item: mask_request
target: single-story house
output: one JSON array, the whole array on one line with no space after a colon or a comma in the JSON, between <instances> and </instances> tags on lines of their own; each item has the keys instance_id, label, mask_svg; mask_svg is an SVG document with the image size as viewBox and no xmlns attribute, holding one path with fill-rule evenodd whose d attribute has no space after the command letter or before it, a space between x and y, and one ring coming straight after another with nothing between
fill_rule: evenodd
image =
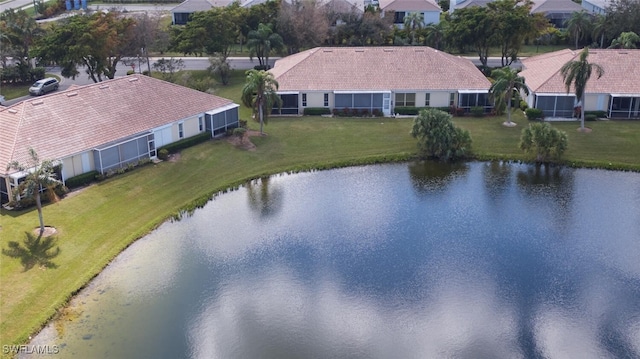
<instances>
[{"instance_id":1,"label":"single-story house","mask_svg":"<svg viewBox=\"0 0 640 359\"><path fill-rule=\"evenodd\" d=\"M26 174L5 168L13 161L28 165L30 158L27 150L32 147L40 158L54 160L61 165L60 175L63 182L72 177L91 171L97 171L104 174L143 159L157 158L156 150L164 145L205 132L216 136L238 126L238 105L229 100L143 75L132 75L89 85L73 87L67 90L29 99L0 110L0 187L1 203L7 203L12 197L12 193Z\"/></svg>"},{"instance_id":2,"label":"single-story house","mask_svg":"<svg viewBox=\"0 0 640 359\"><path fill-rule=\"evenodd\" d=\"M231 4L234 0L186 0L181 3L175 7L170 10L172 17L172 25L184 25L190 20L190 16L194 13L200 11L207 11L215 7L225 7Z\"/></svg>"},{"instance_id":3,"label":"single-story house","mask_svg":"<svg viewBox=\"0 0 640 359\"><path fill-rule=\"evenodd\" d=\"M404 17L411 13L421 13L423 16L424 24L436 24L440 22L441 7L433 0L379 0L379 6L382 11L383 16L388 12L394 12L394 25L399 28L402 29L404 25Z\"/></svg>"},{"instance_id":4,"label":"single-story house","mask_svg":"<svg viewBox=\"0 0 640 359\"><path fill-rule=\"evenodd\" d=\"M280 114L303 114L305 107L321 107L341 110L345 108L374 112L378 111L386 116L392 115L395 106L434 107L448 107L453 106L469 110L473 107L484 107L488 112L492 107L488 93L490 82L470 60L445 53L429 47L409 46L395 46L393 47L323 47L310 49L278 60L270 71L279 83L279 93L283 101L282 108L273 110Z\"/></svg>"},{"instance_id":5,"label":"single-story house","mask_svg":"<svg viewBox=\"0 0 640 359\"><path fill-rule=\"evenodd\" d=\"M609 118L640 119L640 50L616 49L593 49L589 51L588 62L600 65L604 70L604 75L598 79L595 71L586 85L584 111L605 111ZM542 110L546 117L572 117L574 113L574 108L579 105L576 101L573 91L567 92L560 70L563 65L570 61L578 60L581 50L577 51L567 49L531 57L522 60L523 70L520 75L524 77L531 94L527 98L528 105Z\"/></svg>"}]
</instances>

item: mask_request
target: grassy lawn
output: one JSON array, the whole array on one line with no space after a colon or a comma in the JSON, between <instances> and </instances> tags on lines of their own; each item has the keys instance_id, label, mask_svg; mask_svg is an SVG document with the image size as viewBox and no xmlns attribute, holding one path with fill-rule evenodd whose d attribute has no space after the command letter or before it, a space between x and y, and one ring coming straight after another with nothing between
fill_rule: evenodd
<instances>
[{"instance_id":1,"label":"grassy lawn","mask_svg":"<svg viewBox=\"0 0 640 359\"><path fill-rule=\"evenodd\" d=\"M180 161L149 165L93 185L70 195L62 201L44 206L45 224L57 227L57 238L61 253L52 261L59 266L54 269L34 268L25 272L19 261L0 255L0 281L1 345L23 343L63 306L68 299L106 266L110 260L130 244L181 210L205 201L218 191L243 183L249 179L273 173L405 159L415 154L416 142L409 135L412 119L362 119L306 117L302 118L272 118L265 127L268 136L251 138L257 147L254 152L236 148L224 140L213 140L183 151ZM587 123L594 131L588 134L577 133L578 122L554 124L569 134L568 161L608 166L608 162L640 170L640 121L604 121ZM502 127L504 117L484 118L455 118L456 124L469 130L474 140L474 149L480 157L525 159L517 147L521 129L527 124L521 113L514 115L515 128ZM0 220L0 247L7 248L7 241L21 241L38 224L37 211L9 212L2 210ZM216 88L216 94L238 101L244 76L243 72L235 72L230 86ZM249 119L249 111L243 107L240 118ZM253 130L259 126L255 123L249 122Z\"/></svg>"}]
</instances>

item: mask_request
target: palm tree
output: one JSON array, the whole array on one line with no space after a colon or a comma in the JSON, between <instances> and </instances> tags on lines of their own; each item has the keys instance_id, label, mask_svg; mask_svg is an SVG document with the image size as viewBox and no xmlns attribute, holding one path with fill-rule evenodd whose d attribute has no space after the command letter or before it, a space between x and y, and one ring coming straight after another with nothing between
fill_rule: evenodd
<instances>
[{"instance_id":1,"label":"palm tree","mask_svg":"<svg viewBox=\"0 0 640 359\"><path fill-rule=\"evenodd\" d=\"M637 43L640 42L640 37L634 32L630 31L628 32L622 32L617 38L613 40L609 48L635 49L637 48Z\"/></svg>"},{"instance_id":2,"label":"palm tree","mask_svg":"<svg viewBox=\"0 0 640 359\"><path fill-rule=\"evenodd\" d=\"M417 31L423 28L424 24L424 17L422 13L416 12L411 12L404 17L404 27L407 32L411 38L411 44L415 46L416 42L415 39Z\"/></svg>"},{"instance_id":3,"label":"palm tree","mask_svg":"<svg viewBox=\"0 0 640 359\"><path fill-rule=\"evenodd\" d=\"M257 30L252 30L248 33L247 40L247 46L250 51L250 58L257 57L260 65L264 69L269 69L269 55L272 50L280 50L285 46L282 37L278 34L273 32L271 26L260 23Z\"/></svg>"},{"instance_id":4,"label":"palm tree","mask_svg":"<svg viewBox=\"0 0 640 359\"><path fill-rule=\"evenodd\" d=\"M599 14L594 14L592 26L592 36L594 39L599 38L600 48L604 48L604 39L609 25L608 20L605 15Z\"/></svg>"},{"instance_id":5,"label":"palm tree","mask_svg":"<svg viewBox=\"0 0 640 359\"><path fill-rule=\"evenodd\" d=\"M260 133L264 136L263 128L263 124L267 122L268 115L274 104L281 106L282 101L277 92L279 86L272 73L262 70L250 70L246 72L247 76L246 82L242 90L242 101L244 105L253 109L254 119L257 114L260 125Z\"/></svg>"},{"instance_id":6,"label":"palm tree","mask_svg":"<svg viewBox=\"0 0 640 359\"><path fill-rule=\"evenodd\" d=\"M35 200L40 222L40 231L39 238L44 234L44 223L42 211L41 194L41 189L49 187L53 185L61 184L62 182L56 179L55 168L52 160L44 160L40 161L39 156L33 148L29 148L30 161L28 165L23 165L16 161L11 162L7 167L7 171L11 169L22 172L28 173L24 181L20 184L19 189L21 195L27 198L33 197Z\"/></svg>"},{"instance_id":7,"label":"palm tree","mask_svg":"<svg viewBox=\"0 0 640 359\"><path fill-rule=\"evenodd\" d=\"M564 79L564 83L568 94L573 83L575 96L584 109L584 96L586 85L590 78L594 69L595 69L599 79L604 73L604 69L599 65L595 63L589 63L587 58L589 54L588 47L587 47L580 53L579 60L570 61L563 65L561 69L561 73ZM581 110L581 125L580 130L585 132L584 125L584 111Z\"/></svg>"},{"instance_id":8,"label":"palm tree","mask_svg":"<svg viewBox=\"0 0 640 359\"><path fill-rule=\"evenodd\" d=\"M591 26L591 16L585 10L578 12L572 13L571 17L567 20L566 24L568 33L571 33L575 40L575 48L578 49L578 42L584 38L588 31Z\"/></svg>"},{"instance_id":9,"label":"palm tree","mask_svg":"<svg viewBox=\"0 0 640 359\"><path fill-rule=\"evenodd\" d=\"M431 46L438 50L440 50L444 41L446 35L445 22L440 22L437 24L432 23L426 26L425 31L426 29L426 40L429 46Z\"/></svg>"},{"instance_id":10,"label":"palm tree","mask_svg":"<svg viewBox=\"0 0 640 359\"><path fill-rule=\"evenodd\" d=\"M489 92L497 103L506 99L507 103L507 120L504 124L507 126L511 126L515 125L511 121L511 103L514 91L523 92L527 95L529 94L528 86L526 86L524 77L518 75L521 70L515 70L508 66L502 68L493 70L491 76L495 81L490 87Z\"/></svg>"}]
</instances>

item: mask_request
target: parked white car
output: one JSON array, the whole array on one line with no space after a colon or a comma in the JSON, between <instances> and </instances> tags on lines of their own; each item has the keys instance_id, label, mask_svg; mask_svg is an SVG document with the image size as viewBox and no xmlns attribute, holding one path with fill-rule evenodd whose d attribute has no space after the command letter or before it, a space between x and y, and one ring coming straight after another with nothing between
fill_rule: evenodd
<instances>
[{"instance_id":1,"label":"parked white car","mask_svg":"<svg viewBox=\"0 0 640 359\"><path fill-rule=\"evenodd\" d=\"M57 90L59 86L58 80L54 78L47 78L36 81L29 89L29 93L34 96L44 95L49 92Z\"/></svg>"}]
</instances>

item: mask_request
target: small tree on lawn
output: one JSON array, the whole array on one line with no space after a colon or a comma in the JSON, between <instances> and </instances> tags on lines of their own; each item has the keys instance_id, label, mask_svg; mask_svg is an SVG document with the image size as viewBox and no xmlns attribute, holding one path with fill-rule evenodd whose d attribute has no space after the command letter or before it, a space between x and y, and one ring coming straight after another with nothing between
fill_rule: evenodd
<instances>
[{"instance_id":1,"label":"small tree on lawn","mask_svg":"<svg viewBox=\"0 0 640 359\"><path fill-rule=\"evenodd\" d=\"M528 95L529 91L525 83L524 77L518 75L519 71L508 67L505 67L493 70L491 76L496 80L490 87L489 92L494 99L495 105L497 107L506 100L507 120L503 125L511 127L515 125L511 120L512 105L511 104L514 91L523 92Z\"/></svg>"},{"instance_id":2,"label":"small tree on lawn","mask_svg":"<svg viewBox=\"0 0 640 359\"><path fill-rule=\"evenodd\" d=\"M413 126L410 132L411 136L418 139L418 144L420 155L424 157L436 158L442 160L453 160L464 157L469 153L472 141L469 132L454 126L450 114L436 109L431 108L420 111L419 115L414 119Z\"/></svg>"},{"instance_id":3,"label":"small tree on lawn","mask_svg":"<svg viewBox=\"0 0 640 359\"><path fill-rule=\"evenodd\" d=\"M566 150L568 146L568 139L566 133L557 129L546 123L535 123L530 125L522 130L521 138L519 147L526 153L535 154L536 158L536 162L547 162L552 159L559 159Z\"/></svg>"},{"instance_id":4,"label":"small tree on lawn","mask_svg":"<svg viewBox=\"0 0 640 359\"><path fill-rule=\"evenodd\" d=\"M62 183L56 179L55 168L52 160L40 160L38 155L34 149L30 147L29 152L30 160L27 166L16 161L11 162L7 167L7 171L11 169L22 172L28 173L23 181L18 188L20 195L26 198L34 198L36 203L39 218L40 226L39 238L44 234L44 223L42 211L41 194L41 189Z\"/></svg>"},{"instance_id":5,"label":"small tree on lawn","mask_svg":"<svg viewBox=\"0 0 640 359\"><path fill-rule=\"evenodd\" d=\"M583 49L579 56L579 60L572 60L563 65L560 72L564 79L564 83L568 94L573 83L574 89L574 93L582 108L580 116L581 120L581 125L580 130L585 132L584 125L584 95L587 83L591 77L593 70L595 70L599 79L604 73L604 69L599 65L595 63L590 63L587 58L589 54L588 47Z\"/></svg>"},{"instance_id":6,"label":"small tree on lawn","mask_svg":"<svg viewBox=\"0 0 640 359\"><path fill-rule=\"evenodd\" d=\"M242 101L245 106L253 109L254 118L259 121L261 134L264 135L263 128L263 124L266 123L269 114L274 105L281 106L282 101L277 92L279 86L272 73L262 70L249 70L245 73L247 74L246 82L242 90Z\"/></svg>"}]
</instances>

